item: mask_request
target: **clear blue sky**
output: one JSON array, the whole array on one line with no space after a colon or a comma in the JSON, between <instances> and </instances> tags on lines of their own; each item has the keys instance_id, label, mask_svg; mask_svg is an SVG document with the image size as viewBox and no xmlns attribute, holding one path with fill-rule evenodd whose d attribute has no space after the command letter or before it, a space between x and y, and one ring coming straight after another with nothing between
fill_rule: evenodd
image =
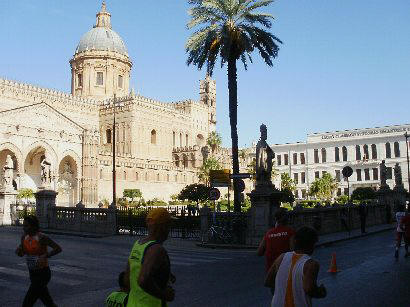
<instances>
[{"instance_id":1,"label":"clear blue sky","mask_svg":"<svg viewBox=\"0 0 410 307\"><path fill-rule=\"evenodd\" d=\"M248 145L259 136L258 127L263 122L268 126L269 142L278 143L304 141L307 133L410 123L410 0L278 0L266 10L277 18L271 31L284 41L273 69L269 68L261 60L255 60L246 72L241 68L238 74L239 120L239 142L241 146ZM0 0L0 76L20 81L69 92L70 88L70 68L68 63L82 35L90 29L95 22L95 13L100 10L101 0L74 0L66 1L44 0ZM186 1L176 0L137 1L133 0L107 0L107 7L112 16L113 29L124 39L134 64L132 72L132 87L142 95L166 101L182 100L188 98L199 99L199 80L205 75L194 67L187 67L184 45L189 33L185 27L188 18ZM230 145L230 138L226 68L216 68L214 76L217 82L217 111L218 129L222 134L225 147Z\"/></svg>"}]
</instances>

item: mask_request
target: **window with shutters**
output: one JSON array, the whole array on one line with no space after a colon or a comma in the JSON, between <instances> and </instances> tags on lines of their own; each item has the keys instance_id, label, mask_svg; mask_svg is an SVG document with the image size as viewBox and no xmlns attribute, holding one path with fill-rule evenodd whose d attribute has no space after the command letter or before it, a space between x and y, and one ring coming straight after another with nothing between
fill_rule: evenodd
<instances>
[{"instance_id":1,"label":"window with shutters","mask_svg":"<svg viewBox=\"0 0 410 307\"><path fill-rule=\"evenodd\" d=\"M314 163L319 163L319 158L318 149L314 149Z\"/></svg>"},{"instance_id":2,"label":"window with shutters","mask_svg":"<svg viewBox=\"0 0 410 307\"><path fill-rule=\"evenodd\" d=\"M335 162L339 162L340 160L339 151L339 147L335 147Z\"/></svg>"},{"instance_id":3,"label":"window with shutters","mask_svg":"<svg viewBox=\"0 0 410 307\"><path fill-rule=\"evenodd\" d=\"M343 145L342 150L343 161L347 161L348 159L348 154L346 146L344 146Z\"/></svg>"},{"instance_id":4,"label":"window with shutters","mask_svg":"<svg viewBox=\"0 0 410 307\"><path fill-rule=\"evenodd\" d=\"M305 164L305 154L304 153L300 153L300 162L301 164Z\"/></svg>"},{"instance_id":5,"label":"window with shutters","mask_svg":"<svg viewBox=\"0 0 410 307\"><path fill-rule=\"evenodd\" d=\"M96 84L99 85L103 85L104 83L103 72L97 72L97 77Z\"/></svg>"},{"instance_id":6,"label":"window with shutters","mask_svg":"<svg viewBox=\"0 0 410 307\"><path fill-rule=\"evenodd\" d=\"M385 144L386 158L391 158L391 148L390 143L387 143Z\"/></svg>"}]
</instances>

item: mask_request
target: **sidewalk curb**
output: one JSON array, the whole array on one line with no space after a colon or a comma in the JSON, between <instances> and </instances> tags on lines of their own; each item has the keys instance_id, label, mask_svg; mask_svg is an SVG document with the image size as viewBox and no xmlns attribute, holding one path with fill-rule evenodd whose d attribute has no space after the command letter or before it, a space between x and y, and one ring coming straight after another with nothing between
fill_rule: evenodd
<instances>
[{"instance_id":1,"label":"sidewalk curb","mask_svg":"<svg viewBox=\"0 0 410 307\"><path fill-rule=\"evenodd\" d=\"M316 244L316 247L319 247L341 242L362 237L364 237L379 233L392 230L396 228L397 227L392 226L387 228L386 228L370 232L368 232L364 234L354 235L349 237L332 240L325 242L320 242Z\"/></svg>"},{"instance_id":2,"label":"sidewalk curb","mask_svg":"<svg viewBox=\"0 0 410 307\"><path fill-rule=\"evenodd\" d=\"M61 235L78 237L89 238L102 238L109 237L112 235L93 234L89 233L63 232L65 231L52 230L46 229L41 231L44 232L42 233L57 235Z\"/></svg>"},{"instance_id":3,"label":"sidewalk curb","mask_svg":"<svg viewBox=\"0 0 410 307\"><path fill-rule=\"evenodd\" d=\"M392 230L396 228L395 226L391 226L386 228L377 230L370 232L364 233L366 234L352 235L353 236L337 239L331 240L324 242L320 242L316 244L316 247L326 246L332 244L359 238L364 237L383 232ZM220 244L200 243L196 243L196 246L204 248L219 249L257 249L258 247L259 246L243 245L236 245Z\"/></svg>"}]
</instances>

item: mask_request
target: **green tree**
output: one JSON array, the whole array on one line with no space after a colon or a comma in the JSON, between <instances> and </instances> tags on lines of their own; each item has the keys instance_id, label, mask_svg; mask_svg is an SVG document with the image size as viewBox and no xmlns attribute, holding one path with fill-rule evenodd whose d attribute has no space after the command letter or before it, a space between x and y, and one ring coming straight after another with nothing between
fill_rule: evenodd
<instances>
[{"instance_id":1,"label":"green tree","mask_svg":"<svg viewBox=\"0 0 410 307\"><path fill-rule=\"evenodd\" d=\"M205 201L209 198L209 193L210 187L207 186L203 184L190 184L192 185L188 185L178 194L178 199L182 201L186 200L190 201L194 201L198 204Z\"/></svg>"},{"instance_id":2,"label":"green tree","mask_svg":"<svg viewBox=\"0 0 410 307\"><path fill-rule=\"evenodd\" d=\"M18 189L18 193L16 197L19 199L25 199L26 201L27 204L29 200L34 198L34 193L32 189L28 188L24 188L19 190Z\"/></svg>"},{"instance_id":3,"label":"green tree","mask_svg":"<svg viewBox=\"0 0 410 307\"><path fill-rule=\"evenodd\" d=\"M209 145L211 149L212 155L216 150L216 149L220 147L222 143L222 139L219 133L212 131L209 135L207 139L207 145Z\"/></svg>"},{"instance_id":4,"label":"green tree","mask_svg":"<svg viewBox=\"0 0 410 307\"><path fill-rule=\"evenodd\" d=\"M281 173L281 189L282 191L286 189L287 189L292 192L293 192L296 190L296 186L293 179L291 179L290 175L287 173Z\"/></svg>"},{"instance_id":5,"label":"green tree","mask_svg":"<svg viewBox=\"0 0 410 307\"><path fill-rule=\"evenodd\" d=\"M309 195L313 196L321 200L324 200L329 201L332 197L338 186L337 182L335 180L329 173L325 173L321 178L317 178L311 185L309 191Z\"/></svg>"},{"instance_id":6,"label":"green tree","mask_svg":"<svg viewBox=\"0 0 410 307\"><path fill-rule=\"evenodd\" d=\"M199 170L198 177L201 182L207 185L209 185L209 174L211 170L220 170L223 168L222 167L218 160L214 157L209 157L209 158L205 160Z\"/></svg>"},{"instance_id":7,"label":"green tree","mask_svg":"<svg viewBox=\"0 0 410 307\"><path fill-rule=\"evenodd\" d=\"M132 203L134 200L134 198L142 198L142 192L138 189L124 189L123 193L123 197L126 198L131 198Z\"/></svg>"},{"instance_id":8,"label":"green tree","mask_svg":"<svg viewBox=\"0 0 410 307\"><path fill-rule=\"evenodd\" d=\"M246 159L247 153L245 149L241 149L240 151L239 149L239 158L243 161L247 160Z\"/></svg>"},{"instance_id":9,"label":"green tree","mask_svg":"<svg viewBox=\"0 0 410 307\"><path fill-rule=\"evenodd\" d=\"M287 188L282 188L281 192L283 193L282 195L281 202L285 203L289 203L292 204L295 200L294 194L293 193L290 189L286 187Z\"/></svg>"},{"instance_id":10,"label":"green tree","mask_svg":"<svg viewBox=\"0 0 410 307\"><path fill-rule=\"evenodd\" d=\"M189 11L191 19L187 25L188 29L199 28L187 39L186 50L188 54L187 65L193 64L200 69L206 64L207 72L211 77L218 57L221 59L221 66L227 62L229 98L229 113L231 130L232 150L232 164L233 174L239 174L237 118L237 61L241 60L246 70L248 61L252 63L251 53L257 49L260 55L268 66L273 66L272 61L278 54L280 40L263 28L269 29L272 25L273 16L265 13L256 12L257 9L270 5L273 0L187 0L193 6ZM234 207L236 212L241 212L240 195L238 180L234 180Z\"/></svg>"},{"instance_id":11,"label":"green tree","mask_svg":"<svg viewBox=\"0 0 410 307\"><path fill-rule=\"evenodd\" d=\"M351 198L352 200L361 201L367 200L374 199L377 197L376 193L373 188L369 187L357 187L352 193Z\"/></svg>"}]
</instances>

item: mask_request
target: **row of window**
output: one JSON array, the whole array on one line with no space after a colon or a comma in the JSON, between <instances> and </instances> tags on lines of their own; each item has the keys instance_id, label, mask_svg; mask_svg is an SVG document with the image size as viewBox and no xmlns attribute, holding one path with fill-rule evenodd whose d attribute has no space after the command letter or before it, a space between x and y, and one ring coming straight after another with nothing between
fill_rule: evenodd
<instances>
[{"instance_id":1,"label":"row of window","mask_svg":"<svg viewBox=\"0 0 410 307\"><path fill-rule=\"evenodd\" d=\"M189 146L189 135L187 134L185 134L185 145L183 143L184 138L182 133L180 133L179 136L179 145L180 147L184 146ZM112 142L112 130L110 129L106 129L106 142L107 144L111 144ZM154 128L151 132L151 140L150 138L151 144L157 144L157 133L155 129ZM176 147L176 132L173 132L173 147ZM125 135L124 133L124 137L125 139ZM200 139L199 135L198 138L199 139Z\"/></svg>"},{"instance_id":2,"label":"row of window","mask_svg":"<svg viewBox=\"0 0 410 307\"><path fill-rule=\"evenodd\" d=\"M299 153L299 163L301 164L305 164L305 154L303 153ZM287 154L283 154L283 165L288 165L289 163L289 155ZM297 153L293 153L293 165L299 164L298 163L298 155ZM277 165L282 165L282 157L281 155L277 155L276 157Z\"/></svg>"},{"instance_id":3,"label":"row of window","mask_svg":"<svg viewBox=\"0 0 410 307\"><path fill-rule=\"evenodd\" d=\"M366 143L363 147L363 157L362 154L362 148L360 145L356 145L355 149L356 151L356 160L366 160L370 159L370 153L371 151L371 159L377 159L377 147L374 143L370 146L370 150L369 152L369 147ZM385 150L386 154L385 158L392 158L391 145L388 141L385 145ZM394 154L395 158L400 157L400 151L399 142L394 142ZM348 161L348 152L346 146L342 146L342 161ZM327 158L326 149L322 147L321 152L321 162L326 164ZM334 161L339 163L340 159L340 151L339 147L335 147L335 157ZM314 163L319 163L319 150L314 148Z\"/></svg>"},{"instance_id":4,"label":"row of window","mask_svg":"<svg viewBox=\"0 0 410 307\"><path fill-rule=\"evenodd\" d=\"M120 172L117 173L117 179L128 180L132 180L139 181L141 180L150 181L154 180L154 179L151 174L145 173L143 178L144 179L140 178L140 173L136 172L134 178L131 178L127 172L123 170L121 178L120 176ZM158 172L155 176L155 181L161 181L163 178L163 181L170 182L171 178L170 174L166 174L166 176L161 176ZM175 174L173 180L174 178L174 182L187 182L187 175L183 175L177 176L179 175ZM100 179L103 179L103 171L104 170L100 169ZM193 174L191 182L195 182L195 177Z\"/></svg>"},{"instance_id":5,"label":"row of window","mask_svg":"<svg viewBox=\"0 0 410 307\"><path fill-rule=\"evenodd\" d=\"M96 85L103 86L104 84L104 73L102 72L97 72L96 79ZM82 74L77 74L77 85L78 87L82 87L83 85L83 78ZM123 88L123 77L122 75L118 75L118 79L117 82L118 88Z\"/></svg>"}]
</instances>

